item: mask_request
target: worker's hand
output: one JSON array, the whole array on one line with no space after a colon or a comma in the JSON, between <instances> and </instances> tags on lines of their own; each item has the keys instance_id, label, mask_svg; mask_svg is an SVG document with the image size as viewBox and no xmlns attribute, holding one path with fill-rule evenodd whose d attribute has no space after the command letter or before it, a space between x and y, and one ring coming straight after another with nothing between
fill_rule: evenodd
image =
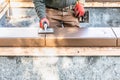
<instances>
[{"instance_id":1,"label":"worker's hand","mask_svg":"<svg viewBox=\"0 0 120 80\"><path fill-rule=\"evenodd\" d=\"M77 1L75 5L75 6L74 10L75 14L76 17L80 17L84 16L85 12L85 11L84 7L82 3L79 2L81 1Z\"/></svg>"},{"instance_id":2,"label":"worker's hand","mask_svg":"<svg viewBox=\"0 0 120 80\"><path fill-rule=\"evenodd\" d=\"M44 25L46 22L49 27L49 20L46 18L42 18L40 21L40 28L44 29Z\"/></svg>"}]
</instances>

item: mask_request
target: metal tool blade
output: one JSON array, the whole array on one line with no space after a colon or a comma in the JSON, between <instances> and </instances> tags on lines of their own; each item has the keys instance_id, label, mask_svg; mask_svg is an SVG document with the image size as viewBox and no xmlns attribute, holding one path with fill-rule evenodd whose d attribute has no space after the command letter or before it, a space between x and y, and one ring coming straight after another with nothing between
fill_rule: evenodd
<instances>
[{"instance_id":1,"label":"metal tool blade","mask_svg":"<svg viewBox=\"0 0 120 80\"><path fill-rule=\"evenodd\" d=\"M40 34L53 34L54 33L54 29L52 28L42 29L40 28L38 32Z\"/></svg>"}]
</instances>

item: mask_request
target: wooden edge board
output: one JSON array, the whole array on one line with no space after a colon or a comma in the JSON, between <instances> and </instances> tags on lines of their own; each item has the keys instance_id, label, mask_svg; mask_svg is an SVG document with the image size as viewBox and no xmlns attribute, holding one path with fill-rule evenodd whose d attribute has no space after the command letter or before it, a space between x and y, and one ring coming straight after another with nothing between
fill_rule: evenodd
<instances>
[{"instance_id":1,"label":"wooden edge board","mask_svg":"<svg viewBox=\"0 0 120 80\"><path fill-rule=\"evenodd\" d=\"M119 48L120 46L120 28L118 27L113 27L112 29L114 33L117 38L116 42L118 42L116 44Z\"/></svg>"},{"instance_id":2,"label":"wooden edge board","mask_svg":"<svg viewBox=\"0 0 120 80\"><path fill-rule=\"evenodd\" d=\"M38 47L45 46L45 34L38 34L38 32L39 28L0 28L0 33L1 31L0 38L0 47Z\"/></svg>"},{"instance_id":3,"label":"wooden edge board","mask_svg":"<svg viewBox=\"0 0 120 80\"><path fill-rule=\"evenodd\" d=\"M8 2L4 2L6 3L0 4L0 9L4 8L6 5L7 3L8 5Z\"/></svg>"},{"instance_id":4,"label":"wooden edge board","mask_svg":"<svg viewBox=\"0 0 120 80\"><path fill-rule=\"evenodd\" d=\"M120 7L120 2L86 2L85 5L85 7L108 7L112 8L113 7Z\"/></svg>"},{"instance_id":5,"label":"wooden edge board","mask_svg":"<svg viewBox=\"0 0 120 80\"><path fill-rule=\"evenodd\" d=\"M43 37L39 38L0 38L0 47L42 47L40 46L44 47L45 45L45 41Z\"/></svg>"},{"instance_id":6,"label":"wooden edge board","mask_svg":"<svg viewBox=\"0 0 120 80\"><path fill-rule=\"evenodd\" d=\"M10 2L10 7L34 7L34 4L31 2Z\"/></svg>"},{"instance_id":7,"label":"wooden edge board","mask_svg":"<svg viewBox=\"0 0 120 80\"><path fill-rule=\"evenodd\" d=\"M7 3L0 12L0 20L9 8L9 4Z\"/></svg>"},{"instance_id":8,"label":"wooden edge board","mask_svg":"<svg viewBox=\"0 0 120 80\"><path fill-rule=\"evenodd\" d=\"M120 2L86 2L85 5L85 7L120 7ZM34 7L34 6L33 2L10 2L10 7Z\"/></svg>"},{"instance_id":9,"label":"wooden edge board","mask_svg":"<svg viewBox=\"0 0 120 80\"><path fill-rule=\"evenodd\" d=\"M106 47L108 48L104 47L57 47L59 48L55 47L32 47L28 48L24 47L24 48L19 47L15 48L17 47L12 48L8 47L4 47L0 48L0 56L54 56L52 57L57 56L120 56L120 48L118 47Z\"/></svg>"}]
</instances>

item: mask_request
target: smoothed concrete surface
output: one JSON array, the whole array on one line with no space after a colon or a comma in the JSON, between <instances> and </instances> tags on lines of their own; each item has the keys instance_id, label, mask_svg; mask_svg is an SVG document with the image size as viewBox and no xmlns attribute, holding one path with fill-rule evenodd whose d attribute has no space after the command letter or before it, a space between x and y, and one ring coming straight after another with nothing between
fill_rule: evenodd
<instances>
[{"instance_id":1,"label":"smoothed concrete surface","mask_svg":"<svg viewBox=\"0 0 120 80\"><path fill-rule=\"evenodd\" d=\"M58 27L53 29L56 31L52 34L38 34L38 32L39 28L0 28L0 33L1 31L0 38L0 44L1 48L3 46L8 47L9 45L9 47L13 46L18 47L18 46L22 47L26 46L30 47L37 46L50 46L54 47L55 46L70 47L74 47L79 46L77 47L83 46L81 47L86 46L88 47L89 46L95 47L96 45L97 47L104 46L104 47L108 46L112 47L117 45L116 44L117 39L114 33L111 28L78 28L74 27L70 28L71 27L59 28Z\"/></svg>"},{"instance_id":2,"label":"smoothed concrete surface","mask_svg":"<svg viewBox=\"0 0 120 80\"><path fill-rule=\"evenodd\" d=\"M96 47L101 46L116 46L116 41L117 39L114 33L111 28L78 28L74 27L70 28L71 27L67 27L63 28L57 28L53 29L55 30L54 34L46 34L46 46L70 46L68 47L73 46L71 47L76 46L91 46L93 47L98 46Z\"/></svg>"},{"instance_id":3,"label":"smoothed concrete surface","mask_svg":"<svg viewBox=\"0 0 120 80\"><path fill-rule=\"evenodd\" d=\"M45 46L45 35L43 34L38 34L38 30L40 29L37 28L0 28L0 33L1 31L0 38L0 46L3 47L33 47L37 46L35 47L40 46L38 47L42 46Z\"/></svg>"}]
</instances>

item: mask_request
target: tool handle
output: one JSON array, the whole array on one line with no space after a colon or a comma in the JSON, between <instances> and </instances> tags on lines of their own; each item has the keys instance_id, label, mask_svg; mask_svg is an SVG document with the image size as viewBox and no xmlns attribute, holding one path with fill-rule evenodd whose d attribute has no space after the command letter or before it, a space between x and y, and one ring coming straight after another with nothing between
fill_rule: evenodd
<instances>
[{"instance_id":1,"label":"tool handle","mask_svg":"<svg viewBox=\"0 0 120 80\"><path fill-rule=\"evenodd\" d=\"M44 22L43 25L44 26L44 30L45 30L49 27L48 26L47 22Z\"/></svg>"},{"instance_id":2,"label":"tool handle","mask_svg":"<svg viewBox=\"0 0 120 80\"><path fill-rule=\"evenodd\" d=\"M49 20L46 18L42 18L40 21L40 28L44 29L44 24L47 24L49 27Z\"/></svg>"}]
</instances>

